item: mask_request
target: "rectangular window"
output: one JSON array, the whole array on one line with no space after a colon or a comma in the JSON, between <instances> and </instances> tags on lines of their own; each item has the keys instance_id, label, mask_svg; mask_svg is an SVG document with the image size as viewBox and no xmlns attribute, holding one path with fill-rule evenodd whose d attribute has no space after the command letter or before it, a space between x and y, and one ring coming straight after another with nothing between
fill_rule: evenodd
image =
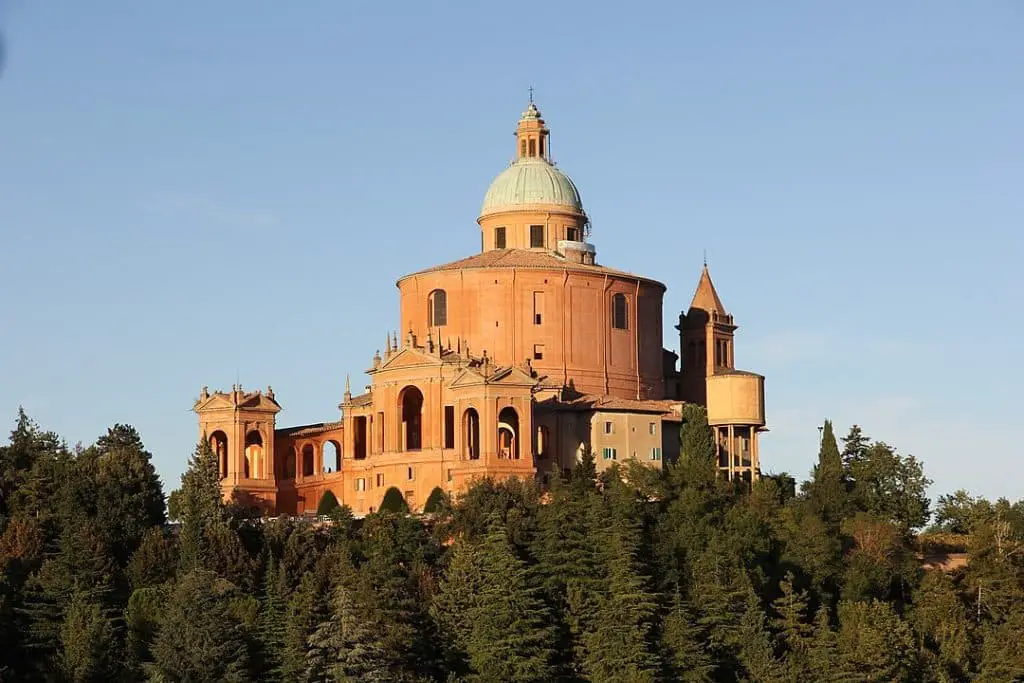
<instances>
[{"instance_id":1,"label":"rectangular window","mask_svg":"<svg viewBox=\"0 0 1024 683\"><path fill-rule=\"evenodd\" d=\"M407 479L411 481L414 479L414 470L411 466L407 468Z\"/></svg>"},{"instance_id":2,"label":"rectangular window","mask_svg":"<svg viewBox=\"0 0 1024 683\"><path fill-rule=\"evenodd\" d=\"M653 422L649 423L649 434L654 436L657 432L657 423Z\"/></svg>"},{"instance_id":3,"label":"rectangular window","mask_svg":"<svg viewBox=\"0 0 1024 683\"><path fill-rule=\"evenodd\" d=\"M506 249L506 231L505 227L495 227L495 249Z\"/></svg>"},{"instance_id":4,"label":"rectangular window","mask_svg":"<svg viewBox=\"0 0 1024 683\"><path fill-rule=\"evenodd\" d=\"M366 482L365 478L357 478L355 481L355 490L361 492L366 490Z\"/></svg>"},{"instance_id":5,"label":"rectangular window","mask_svg":"<svg viewBox=\"0 0 1024 683\"><path fill-rule=\"evenodd\" d=\"M376 476L376 486L380 488L384 487L384 474L379 472Z\"/></svg>"},{"instance_id":6,"label":"rectangular window","mask_svg":"<svg viewBox=\"0 0 1024 683\"><path fill-rule=\"evenodd\" d=\"M611 448L606 447L602 449L603 460L616 460L616 448Z\"/></svg>"},{"instance_id":7,"label":"rectangular window","mask_svg":"<svg viewBox=\"0 0 1024 683\"><path fill-rule=\"evenodd\" d=\"M383 453L385 448L385 420L383 412L377 412L377 447L375 452L379 453Z\"/></svg>"},{"instance_id":8,"label":"rectangular window","mask_svg":"<svg viewBox=\"0 0 1024 683\"><path fill-rule=\"evenodd\" d=\"M533 360L543 360L544 356L544 345L538 345L534 345L533 356Z\"/></svg>"},{"instance_id":9,"label":"rectangular window","mask_svg":"<svg viewBox=\"0 0 1024 683\"><path fill-rule=\"evenodd\" d=\"M444 447L447 449L455 449L455 407L450 405L444 407Z\"/></svg>"},{"instance_id":10,"label":"rectangular window","mask_svg":"<svg viewBox=\"0 0 1024 683\"><path fill-rule=\"evenodd\" d=\"M530 244L531 248L540 248L544 247L544 225L530 225Z\"/></svg>"},{"instance_id":11,"label":"rectangular window","mask_svg":"<svg viewBox=\"0 0 1024 683\"><path fill-rule=\"evenodd\" d=\"M544 292L534 292L533 296L534 318L534 324L538 325L542 324L544 309Z\"/></svg>"},{"instance_id":12,"label":"rectangular window","mask_svg":"<svg viewBox=\"0 0 1024 683\"><path fill-rule=\"evenodd\" d=\"M567 241L578 241L578 232L577 228L571 227L567 229Z\"/></svg>"},{"instance_id":13,"label":"rectangular window","mask_svg":"<svg viewBox=\"0 0 1024 683\"><path fill-rule=\"evenodd\" d=\"M614 434L614 423L610 421L606 421L604 424L604 434Z\"/></svg>"},{"instance_id":14,"label":"rectangular window","mask_svg":"<svg viewBox=\"0 0 1024 683\"><path fill-rule=\"evenodd\" d=\"M654 461L660 461L662 458L662 451L660 447L654 447L651 451L650 459Z\"/></svg>"}]
</instances>

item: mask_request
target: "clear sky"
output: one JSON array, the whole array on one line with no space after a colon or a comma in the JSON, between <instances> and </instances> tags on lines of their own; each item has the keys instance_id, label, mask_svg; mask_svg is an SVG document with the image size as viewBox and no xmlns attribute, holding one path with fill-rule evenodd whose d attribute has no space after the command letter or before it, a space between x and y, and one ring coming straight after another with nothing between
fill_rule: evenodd
<instances>
[{"instance_id":1,"label":"clear sky","mask_svg":"<svg viewBox=\"0 0 1024 683\"><path fill-rule=\"evenodd\" d=\"M174 487L199 434L191 406L201 387L275 387L283 425L335 419L347 372L357 392L386 331L397 328L397 276L479 251L477 212L488 184L513 156L513 131L531 85L552 133L552 154L581 190L601 263L665 281L666 346L679 348L672 325L693 294L705 248L718 291L739 325L736 364L765 375L769 432L762 439L762 468L806 476L817 454L818 425L829 416L843 435L852 423L924 461L935 495L961 487L986 496L1024 497L1021 457L1024 255L1024 6L1018 0L866 2L479 3L238 0L159 2L131 0L0 0L6 59L0 79L0 417L11 426L20 403L44 427L88 444L116 421L137 426L169 490Z\"/></svg>"}]
</instances>

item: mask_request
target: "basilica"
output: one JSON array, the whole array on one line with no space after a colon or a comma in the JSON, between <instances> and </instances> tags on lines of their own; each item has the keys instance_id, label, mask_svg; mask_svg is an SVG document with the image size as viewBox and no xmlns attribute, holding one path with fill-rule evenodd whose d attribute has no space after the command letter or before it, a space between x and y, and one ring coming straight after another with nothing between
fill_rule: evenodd
<instances>
[{"instance_id":1,"label":"basilica","mask_svg":"<svg viewBox=\"0 0 1024 683\"><path fill-rule=\"evenodd\" d=\"M202 390L195 404L200 434L218 455L224 496L246 500L272 514L312 513L328 490L358 515L375 511L389 488L397 489L412 511L420 511L435 489L456 496L481 477L538 479L542 484L570 469L587 449L592 453L600 470L632 459L658 468L678 455L682 408L687 401L704 405L717 439L718 465L724 477L749 481L759 476L758 434L765 430L763 376L734 368L734 336L737 326L717 294L705 264L689 309L678 316L679 352L663 348L663 283L603 265L590 238L590 224L576 185L551 159L548 127L532 100L517 123L514 161L494 179L484 197L479 217L481 244L478 254L402 276L399 280L398 329L369 360L367 391L354 395L347 381L335 420L282 428L275 421L281 406L272 389L249 391L235 385L230 392Z\"/></svg>"}]
</instances>

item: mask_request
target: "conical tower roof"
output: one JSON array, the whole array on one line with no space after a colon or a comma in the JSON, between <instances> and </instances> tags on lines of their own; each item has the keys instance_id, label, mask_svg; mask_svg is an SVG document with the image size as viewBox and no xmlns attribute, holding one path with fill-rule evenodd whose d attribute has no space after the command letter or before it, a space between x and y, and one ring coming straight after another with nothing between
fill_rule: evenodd
<instances>
[{"instance_id":1,"label":"conical tower roof","mask_svg":"<svg viewBox=\"0 0 1024 683\"><path fill-rule=\"evenodd\" d=\"M723 315L727 315L727 311L721 301L711 279L707 265L705 263L695 293L690 305L690 309L698 309Z\"/></svg>"}]
</instances>

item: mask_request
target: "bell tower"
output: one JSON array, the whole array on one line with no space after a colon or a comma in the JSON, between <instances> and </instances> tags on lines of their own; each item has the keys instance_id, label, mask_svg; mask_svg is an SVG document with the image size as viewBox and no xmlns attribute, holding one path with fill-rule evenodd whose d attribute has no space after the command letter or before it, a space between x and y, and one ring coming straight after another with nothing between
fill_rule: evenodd
<instances>
[{"instance_id":1,"label":"bell tower","mask_svg":"<svg viewBox=\"0 0 1024 683\"><path fill-rule=\"evenodd\" d=\"M706 406L709 423L715 434L719 471L731 480L752 481L760 476L758 440L759 432L766 431L764 412L764 379L761 375L735 369L734 338L737 327L731 314L727 312L714 286L706 262L688 311L680 315L678 328L680 332L681 366L681 399Z\"/></svg>"},{"instance_id":2,"label":"bell tower","mask_svg":"<svg viewBox=\"0 0 1024 683\"><path fill-rule=\"evenodd\" d=\"M210 391L204 386L192 409L198 414L200 438L206 439L217 456L222 492L225 499L240 498L243 503L273 510L276 500L276 476L274 452L274 437L277 414L281 409L270 386L265 393L259 390L247 392L239 385L233 385L230 392Z\"/></svg>"}]
</instances>

